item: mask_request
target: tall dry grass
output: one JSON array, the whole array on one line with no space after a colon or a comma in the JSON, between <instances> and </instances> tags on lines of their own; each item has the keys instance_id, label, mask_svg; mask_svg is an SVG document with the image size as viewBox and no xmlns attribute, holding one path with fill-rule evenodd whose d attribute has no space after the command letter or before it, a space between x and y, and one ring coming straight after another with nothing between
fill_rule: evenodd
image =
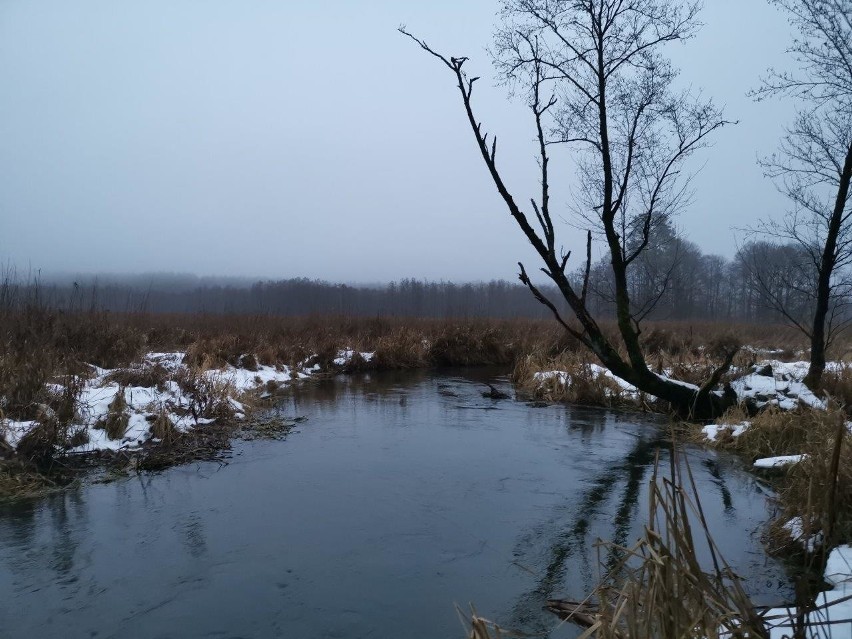
<instances>
[{"instance_id":1,"label":"tall dry grass","mask_svg":"<svg viewBox=\"0 0 852 639\"><path fill-rule=\"evenodd\" d=\"M805 455L801 462L766 471L777 491L778 514L770 528L768 539L772 550L798 554L803 551L802 542L811 539L818 556L840 543L845 543L852 539L852 442L845 407L831 401L827 410L803 409L788 412L769 407L750 419L751 426L737 438L728 434L718 438L714 445L737 453L751 461L760 458L791 455ZM802 539L793 540L785 523L798 519L802 531ZM733 409L724 420L734 424L744 420L745 415L741 409Z\"/></svg>"},{"instance_id":2,"label":"tall dry grass","mask_svg":"<svg viewBox=\"0 0 852 639\"><path fill-rule=\"evenodd\" d=\"M512 374L512 380L520 394L536 399L551 402L566 402L572 404L611 407L634 407L641 404L641 399L625 393L623 388L598 368L594 368L587 354L579 351L566 351L555 356L550 356L542 352L537 352L523 357L515 364Z\"/></svg>"},{"instance_id":3,"label":"tall dry grass","mask_svg":"<svg viewBox=\"0 0 852 639\"><path fill-rule=\"evenodd\" d=\"M771 626L778 621L766 617L765 612L754 605L744 588L742 581L725 561L712 538L689 465L674 452L668 467L668 473L664 473L658 457L649 485L648 517L643 536L633 546L623 546L609 542L598 542L601 576L598 583L583 601L552 600L547 603L548 609L564 620L584 628L581 639L677 639L768 638ZM472 609L472 615L461 617L469 630L469 639L491 639L504 636L524 636L510 633L479 616ZM708 551L711 565L704 568L697 559L701 546Z\"/></svg>"},{"instance_id":4,"label":"tall dry grass","mask_svg":"<svg viewBox=\"0 0 852 639\"><path fill-rule=\"evenodd\" d=\"M574 621L586 627L584 638L617 639L751 637L768 637L766 624L746 593L741 580L725 561L712 539L688 463L673 452L667 477L661 472L659 457L649 486L648 521L643 535L635 545L627 547L599 541L600 566L613 565L603 557L619 557L613 567L606 570L599 583L583 602L551 601L548 607L565 619ZM699 546L706 546L713 564L705 569L698 562Z\"/></svg>"}]
</instances>

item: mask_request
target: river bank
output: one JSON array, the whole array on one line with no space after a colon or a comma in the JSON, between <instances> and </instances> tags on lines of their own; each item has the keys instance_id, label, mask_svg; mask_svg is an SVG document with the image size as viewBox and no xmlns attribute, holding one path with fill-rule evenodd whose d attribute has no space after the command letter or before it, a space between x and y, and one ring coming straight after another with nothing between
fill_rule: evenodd
<instances>
[{"instance_id":1,"label":"river bank","mask_svg":"<svg viewBox=\"0 0 852 639\"><path fill-rule=\"evenodd\" d=\"M227 443L227 433L243 426L255 402L265 403L281 387L310 378L344 372L496 365L515 369L516 386L524 392L520 371L534 358L581 357L580 347L553 323L524 320L439 320L404 318L299 318L191 315L113 314L95 311L58 311L30 299L5 302L0 311L0 494L19 496L66 483L74 477L74 467L82 456L113 461L119 466L161 466L211 453ZM734 329L760 342L766 338L758 328L711 324L658 324L650 330L647 341L657 359L691 370L711 362L714 354L702 345L721 341ZM794 333L778 331L776 344L789 350L797 346ZM599 391L597 405L612 405L612 395Z\"/></svg>"}]
</instances>

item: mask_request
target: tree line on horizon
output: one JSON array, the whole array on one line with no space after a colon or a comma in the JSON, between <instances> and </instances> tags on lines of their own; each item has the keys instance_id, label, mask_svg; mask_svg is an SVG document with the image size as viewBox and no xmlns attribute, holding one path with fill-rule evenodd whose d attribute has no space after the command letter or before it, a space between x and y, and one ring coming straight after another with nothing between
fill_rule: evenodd
<instances>
[{"instance_id":1,"label":"tree line on horizon","mask_svg":"<svg viewBox=\"0 0 852 639\"><path fill-rule=\"evenodd\" d=\"M22 300L36 297L47 305L66 310L95 310L117 312L245 314L288 316L325 315L452 318L549 319L552 312L538 302L523 283L503 280L459 283L408 278L384 284L344 284L315 279L297 278L259 281L207 278L161 274L116 276L75 281L68 278L25 282L7 281L6 287L16 287ZM669 230L668 238L642 254L628 280L632 299L644 306L643 317L650 320L735 322L740 323L776 323L789 322L767 298L767 294L784 301L784 308L802 322L807 319L813 287L804 253L794 245L757 241L745 243L732 259L702 252L699 246ZM611 270L604 257L593 264L589 278L589 306L597 316L615 318ZM845 317L844 304L837 300L838 317ZM571 274L578 285L583 273ZM556 292L544 286L549 295Z\"/></svg>"}]
</instances>

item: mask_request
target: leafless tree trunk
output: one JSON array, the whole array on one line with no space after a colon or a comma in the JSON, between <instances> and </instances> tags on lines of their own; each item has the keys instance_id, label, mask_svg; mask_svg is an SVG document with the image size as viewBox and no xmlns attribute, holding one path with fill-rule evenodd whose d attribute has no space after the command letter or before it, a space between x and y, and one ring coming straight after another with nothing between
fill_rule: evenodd
<instances>
[{"instance_id":1,"label":"leafless tree trunk","mask_svg":"<svg viewBox=\"0 0 852 639\"><path fill-rule=\"evenodd\" d=\"M404 29L399 29L445 65L455 77L469 124L485 165L509 211L544 263L543 272L556 286L578 322L569 324L519 263L521 280L541 303L548 307L566 331L586 345L611 372L642 390L670 403L682 415L712 418L733 401L713 391L736 351L730 352L723 365L698 389L657 375L647 366L640 340L642 312L631 301L628 274L640 256L655 243L655 234L689 199L688 179L682 177L687 158L707 144L708 136L725 124L720 111L712 104L672 89L676 72L660 52L665 44L690 38L697 27L698 4L659 0L502 0L502 28L496 38L496 63L504 79L527 90L538 142L541 193L530 202L534 221L524 212L506 185L497 165L497 140L484 132L473 111L472 97L475 80L463 70L468 58L443 56ZM611 266L616 317L623 351L608 340L587 306L588 282L592 264L591 249L586 250L583 283L574 287L565 270L571 255L558 246L550 199L550 148L552 144L570 145L579 168L580 188L575 192L576 216L588 224L588 247L594 234L605 242Z\"/></svg>"},{"instance_id":2,"label":"leafless tree trunk","mask_svg":"<svg viewBox=\"0 0 852 639\"><path fill-rule=\"evenodd\" d=\"M811 389L818 390L826 363L826 350L836 332L846 325L841 310L848 292L838 276L852 261L852 229L850 225L850 182L852 178L852 0L773 0L787 12L791 23L800 34L790 49L802 75L771 71L755 95L758 99L781 94L798 98L803 102L793 126L788 130L777 153L763 162L765 169L791 201L793 208L783 221L765 221L757 230L774 238L799 244L808 255L816 279L811 322L798 326L809 337L811 348L809 371L804 381ZM775 299L775 307L789 318L789 310Z\"/></svg>"}]
</instances>

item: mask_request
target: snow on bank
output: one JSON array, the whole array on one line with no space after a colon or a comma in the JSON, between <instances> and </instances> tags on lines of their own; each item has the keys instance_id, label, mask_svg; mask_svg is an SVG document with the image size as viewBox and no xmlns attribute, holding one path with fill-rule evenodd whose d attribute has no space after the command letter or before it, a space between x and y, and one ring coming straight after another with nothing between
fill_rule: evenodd
<instances>
[{"instance_id":1,"label":"snow on bank","mask_svg":"<svg viewBox=\"0 0 852 639\"><path fill-rule=\"evenodd\" d=\"M825 402L808 389L802 381L806 375L809 365L807 361L783 362L774 359L764 361L752 368L751 372L737 378L730 384L737 397L739 402L746 402L758 409L774 404L783 410L791 410L799 406L805 406L821 409L826 407ZM641 393L635 386L616 376L606 368L596 364L586 364L588 373L594 378L604 377L614 382L623 396L629 399L639 400ZM541 385L550 380L555 380L561 387L568 387L575 382L571 372L558 370L534 372L534 379ZM657 374L662 380L678 384L697 391L699 386L671 378L668 370L663 374ZM837 362L828 362L826 370L838 369L844 365ZM721 430L712 430L706 433L709 439L715 439Z\"/></svg>"},{"instance_id":2,"label":"snow on bank","mask_svg":"<svg viewBox=\"0 0 852 639\"><path fill-rule=\"evenodd\" d=\"M164 415L178 432L183 432L215 422L215 416L204 414L223 402L236 419L244 418L245 410L240 400L249 393L257 392L266 397L273 388L309 377L320 369L319 365L308 366L306 362L295 368L284 366L252 366L253 370L231 366L194 373L183 363L184 352L148 353L140 365L125 369L103 369L92 366L93 375L85 381L77 401L74 419L67 429L81 443L68 451L78 453L106 450L135 449L153 438L152 427L157 418ZM26 435L38 426L39 422L2 419L0 423L0 440L15 450ZM151 386L123 385L116 381L132 371L140 379L146 379L141 373L162 368L165 374L159 383ZM108 421L117 417L127 420L120 423L121 434L115 438L110 437L105 426ZM54 384L49 389L55 393L61 393L64 387ZM195 393L187 389L193 385L205 388ZM182 376L190 380L182 386L178 381Z\"/></svg>"},{"instance_id":3,"label":"snow on bank","mask_svg":"<svg viewBox=\"0 0 852 639\"><path fill-rule=\"evenodd\" d=\"M12 448L16 448L21 439L33 429L39 423L36 421L16 421L5 419L7 420L0 420L0 441L4 441Z\"/></svg>"},{"instance_id":4,"label":"snow on bank","mask_svg":"<svg viewBox=\"0 0 852 639\"><path fill-rule=\"evenodd\" d=\"M702 430L706 440L713 442L717 441L722 434L730 432L731 436L738 437L748 430L752 424L747 421L734 424L710 424L703 427Z\"/></svg>"},{"instance_id":5,"label":"snow on bank","mask_svg":"<svg viewBox=\"0 0 852 639\"><path fill-rule=\"evenodd\" d=\"M808 535L805 531L805 521L800 517L794 517L782 526L788 533L792 541L800 544L809 553L814 553L819 546L823 544L824 538L821 531L817 531Z\"/></svg>"},{"instance_id":6,"label":"snow on bank","mask_svg":"<svg viewBox=\"0 0 852 639\"><path fill-rule=\"evenodd\" d=\"M766 458L761 458L754 461L753 466L757 468L761 468L765 469L782 467L800 462L808 456L800 454L796 455L777 456Z\"/></svg>"},{"instance_id":7,"label":"snow on bank","mask_svg":"<svg viewBox=\"0 0 852 639\"><path fill-rule=\"evenodd\" d=\"M829 556L824 575L825 579L833 588L818 595L815 604L815 610L807 615L806 622L808 629L805 636L812 637L830 637L834 639L852 639L852 546L846 545L834 549ZM794 608L774 608L767 611L764 617L771 628L770 639L780 639L793 636L794 624L797 612Z\"/></svg>"},{"instance_id":8,"label":"snow on bank","mask_svg":"<svg viewBox=\"0 0 852 639\"><path fill-rule=\"evenodd\" d=\"M373 352L360 352L348 349L338 351L336 357L333 361L334 364L338 366L345 366L351 362L356 356L365 362L370 362L376 354Z\"/></svg>"},{"instance_id":9,"label":"snow on bank","mask_svg":"<svg viewBox=\"0 0 852 639\"><path fill-rule=\"evenodd\" d=\"M588 375L594 379L604 378L612 382L617 386L617 390L608 387L604 389L604 393L608 396L612 396L619 395L631 399L638 400L640 396L640 392L635 386L615 375L610 371L604 367L590 362L587 366ZM574 383L574 379L571 373L565 371L555 370L550 371L542 371L534 373L533 378L538 382L540 387L548 381L553 380L560 387L565 388L569 387Z\"/></svg>"},{"instance_id":10,"label":"snow on bank","mask_svg":"<svg viewBox=\"0 0 852 639\"><path fill-rule=\"evenodd\" d=\"M802 381L807 373L809 363L804 361L790 362L783 362L776 360L768 360L754 367L752 372L735 380L731 384L740 401L750 401L758 408L773 404L784 410L790 410L802 405L822 409L826 407L825 402L812 393ZM828 363L827 369L836 368L839 363Z\"/></svg>"},{"instance_id":11,"label":"snow on bank","mask_svg":"<svg viewBox=\"0 0 852 639\"><path fill-rule=\"evenodd\" d=\"M802 382L807 373L809 363L805 361L783 362L776 360L767 360L753 367L752 372L733 381L731 385L740 402L746 402L758 409L772 405L776 406L782 410L792 410L801 406L822 410L826 410L826 402L815 395ZM746 432L751 425L748 421L735 424L710 424L702 428L705 439L711 442L715 442L726 433L735 438ZM784 462L779 458L770 458L755 462L756 466L762 468L772 467L795 462L791 461ZM840 362L827 362L826 370L838 370L845 365ZM852 433L852 421L846 425Z\"/></svg>"}]
</instances>

